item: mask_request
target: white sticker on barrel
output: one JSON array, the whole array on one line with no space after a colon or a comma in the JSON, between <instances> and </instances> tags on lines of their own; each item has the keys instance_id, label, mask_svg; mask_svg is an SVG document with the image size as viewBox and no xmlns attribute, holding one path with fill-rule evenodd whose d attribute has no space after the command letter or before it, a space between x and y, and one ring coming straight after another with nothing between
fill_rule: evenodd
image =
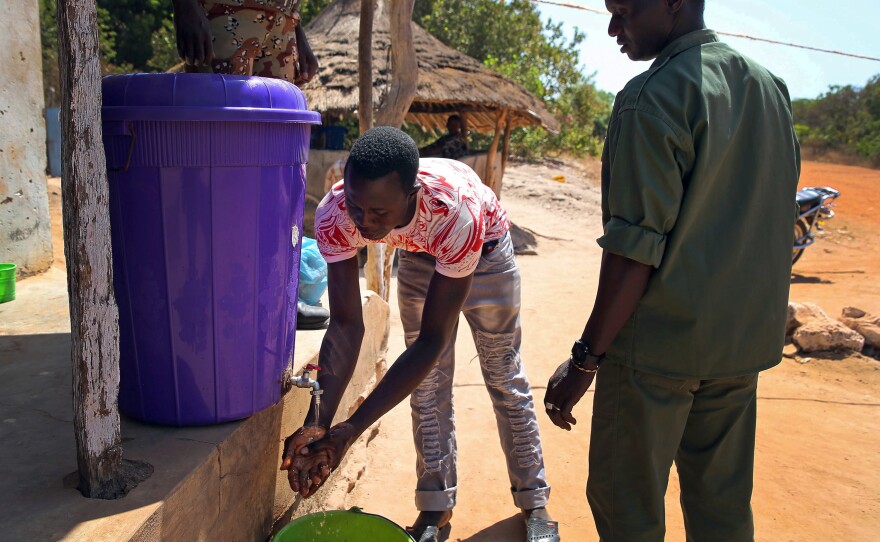
<instances>
[{"instance_id":1,"label":"white sticker on barrel","mask_svg":"<svg viewBox=\"0 0 880 542\"><path fill-rule=\"evenodd\" d=\"M299 230L297 225L292 226L292 236L291 234L292 245L294 248L298 245L299 237Z\"/></svg>"}]
</instances>

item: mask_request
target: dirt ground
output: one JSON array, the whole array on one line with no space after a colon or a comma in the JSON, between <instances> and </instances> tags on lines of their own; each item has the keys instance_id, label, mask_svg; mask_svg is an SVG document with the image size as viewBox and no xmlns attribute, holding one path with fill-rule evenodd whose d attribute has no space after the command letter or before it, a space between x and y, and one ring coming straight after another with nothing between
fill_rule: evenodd
<instances>
[{"instance_id":1,"label":"dirt ground","mask_svg":"<svg viewBox=\"0 0 880 542\"><path fill-rule=\"evenodd\" d=\"M760 387L754 506L758 541L874 541L880 532L880 362L860 355L815 357L805 363L787 358L762 376ZM512 165L506 173L502 200L514 222L538 234L538 255L518 257L523 277L523 355L538 405L542 402L547 380L583 327L594 299L600 252L594 241L601 234L597 162L574 164ZM880 171L808 162L803 166L802 185L830 185L842 191L836 218L828 222L826 232L794 267L791 299L817 303L834 317L847 304L880 313L880 222L874 210L880 200L872 190L880 189ZM455 399L459 449L459 494L450 541L524 541L524 528L511 499L490 401L484 387L470 333L462 320L456 350ZM415 461L408 404L401 404L383 419L381 432L370 445L364 475L346 502L388 517L402 525L411 524L416 514L413 499ZM553 488L550 511L560 522L563 541L598 540L586 500L587 454L592 396L590 391L573 412L580 422L570 434L553 426L541 410L539 414L548 478ZM678 481L673 468L667 498L668 541L684 540L683 522L678 501ZM402 352L403 336L397 316L396 302L393 298L389 361Z\"/></svg>"},{"instance_id":2,"label":"dirt ground","mask_svg":"<svg viewBox=\"0 0 880 542\"><path fill-rule=\"evenodd\" d=\"M874 541L880 535L880 361L855 355L813 358L806 363L786 358L775 368L763 374L759 390L759 411L754 500L758 541ZM523 355L539 406L542 402L547 380L583 327L595 295L600 252L594 240L601 234L597 161L579 163L511 164L505 176L503 202L515 223L536 233L538 255L518 257L523 277ZM791 300L817 303L834 317L848 304L880 314L880 220L877 216L880 171L805 161L801 186L829 185L841 189L836 218L828 222L826 231L794 267ZM459 497L450 540L503 542L524 540L524 528L511 499L490 402L484 388L475 351L466 323L462 320L456 350L455 399L459 448ZM415 458L408 405L404 402L383 419L380 434L371 442L362 477L346 502L388 517L402 525L410 524L416 515L413 500ZM598 540L585 496L587 450L592 396L589 392L573 412L580 422L571 433L555 428L540 410L539 414L548 478L553 488L550 511L561 523L562 540L582 542ZM49 179L56 267L64 268L59 180ZM667 497L668 541L685 540L674 468ZM394 297L388 359L393 360L403 350L403 337Z\"/></svg>"}]
</instances>

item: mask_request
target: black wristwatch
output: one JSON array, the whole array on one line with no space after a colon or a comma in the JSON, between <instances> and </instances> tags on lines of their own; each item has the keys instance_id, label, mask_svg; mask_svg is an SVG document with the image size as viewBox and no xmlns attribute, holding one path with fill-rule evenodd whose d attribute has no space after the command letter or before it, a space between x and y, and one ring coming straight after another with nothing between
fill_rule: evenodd
<instances>
[{"instance_id":1,"label":"black wristwatch","mask_svg":"<svg viewBox=\"0 0 880 542\"><path fill-rule=\"evenodd\" d=\"M570 361L573 366L581 371L588 373L595 373L598 369L601 363L605 359L605 354L600 355L596 355L591 352L589 346L581 340L577 340L572 347Z\"/></svg>"}]
</instances>

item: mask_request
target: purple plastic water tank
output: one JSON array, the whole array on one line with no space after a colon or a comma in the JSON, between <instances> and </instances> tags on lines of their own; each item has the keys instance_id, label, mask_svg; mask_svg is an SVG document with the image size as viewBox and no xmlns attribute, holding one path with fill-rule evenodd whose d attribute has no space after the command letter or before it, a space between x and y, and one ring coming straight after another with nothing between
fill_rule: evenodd
<instances>
[{"instance_id":1,"label":"purple plastic water tank","mask_svg":"<svg viewBox=\"0 0 880 542\"><path fill-rule=\"evenodd\" d=\"M297 287L310 124L320 124L320 115L307 111L304 96L293 84L273 79L205 74L130 74L104 78L102 120L109 181L115 291L120 313L121 378L119 400L121 412L139 420L170 425L212 424L244 418L279 401L282 373L294 349Z\"/></svg>"}]
</instances>

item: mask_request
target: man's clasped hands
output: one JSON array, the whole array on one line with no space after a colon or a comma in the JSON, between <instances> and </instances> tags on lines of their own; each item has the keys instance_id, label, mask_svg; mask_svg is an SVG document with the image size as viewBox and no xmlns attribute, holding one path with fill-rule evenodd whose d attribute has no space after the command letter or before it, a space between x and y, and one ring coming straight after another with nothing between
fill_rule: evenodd
<instances>
[{"instance_id":1,"label":"man's clasped hands","mask_svg":"<svg viewBox=\"0 0 880 542\"><path fill-rule=\"evenodd\" d=\"M358 435L351 424L343 422L332 427L329 432L321 426L309 425L300 428L285 440L281 470L288 470L288 479L291 489L304 497L308 497L315 493L326 480L332 471L339 466L341 460Z\"/></svg>"}]
</instances>

